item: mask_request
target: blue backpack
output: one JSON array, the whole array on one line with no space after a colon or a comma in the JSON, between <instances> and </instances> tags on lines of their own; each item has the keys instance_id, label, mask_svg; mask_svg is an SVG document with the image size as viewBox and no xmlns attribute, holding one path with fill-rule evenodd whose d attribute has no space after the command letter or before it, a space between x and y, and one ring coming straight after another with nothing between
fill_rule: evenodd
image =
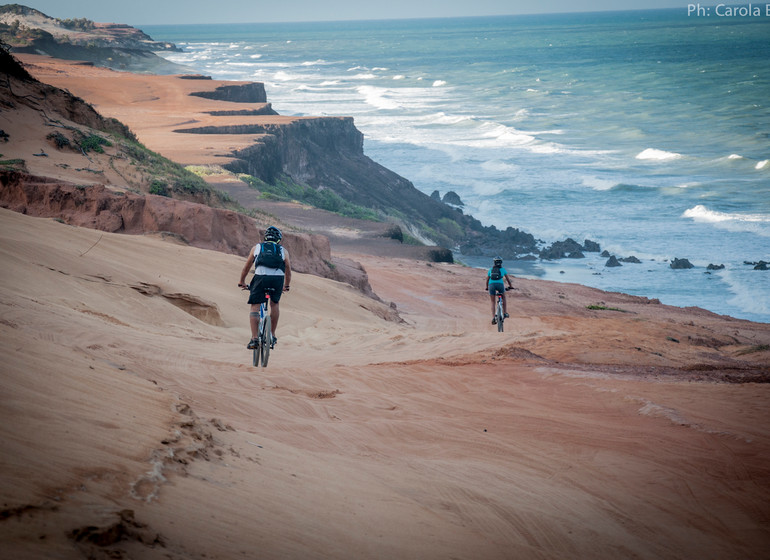
<instances>
[{"instance_id":1,"label":"blue backpack","mask_svg":"<svg viewBox=\"0 0 770 560\"><path fill-rule=\"evenodd\" d=\"M267 268L285 270L285 262L282 256L280 248L275 242L263 242L261 246L259 253L256 260L256 266L264 266Z\"/></svg>"}]
</instances>

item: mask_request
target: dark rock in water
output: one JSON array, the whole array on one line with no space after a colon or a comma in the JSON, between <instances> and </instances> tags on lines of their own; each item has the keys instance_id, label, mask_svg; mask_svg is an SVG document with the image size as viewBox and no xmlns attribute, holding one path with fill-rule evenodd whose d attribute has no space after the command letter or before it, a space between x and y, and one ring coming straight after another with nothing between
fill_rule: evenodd
<instances>
[{"instance_id":1,"label":"dark rock in water","mask_svg":"<svg viewBox=\"0 0 770 560\"><path fill-rule=\"evenodd\" d=\"M725 269L725 265L723 264L715 265L717 264L710 264L707 266L707 270L711 271L714 270L721 270Z\"/></svg>"},{"instance_id":2,"label":"dark rock in water","mask_svg":"<svg viewBox=\"0 0 770 560\"><path fill-rule=\"evenodd\" d=\"M435 190L431 193L430 198L439 201L441 201L441 197L439 191L437 190Z\"/></svg>"},{"instance_id":3,"label":"dark rock in water","mask_svg":"<svg viewBox=\"0 0 770 560\"><path fill-rule=\"evenodd\" d=\"M682 259L676 258L671 261L670 266L673 269L690 269L695 267L691 264L688 259Z\"/></svg>"},{"instance_id":4,"label":"dark rock in water","mask_svg":"<svg viewBox=\"0 0 770 560\"><path fill-rule=\"evenodd\" d=\"M571 253L577 252L581 252L583 248L579 243L570 238L563 241L556 241L549 247L542 250L540 255L541 259L552 260L564 258Z\"/></svg>"},{"instance_id":5,"label":"dark rock in water","mask_svg":"<svg viewBox=\"0 0 770 560\"><path fill-rule=\"evenodd\" d=\"M586 239L583 245L583 249L587 252L600 252L600 244L596 242Z\"/></svg>"},{"instance_id":6,"label":"dark rock in water","mask_svg":"<svg viewBox=\"0 0 770 560\"><path fill-rule=\"evenodd\" d=\"M611 254L606 250L605 250L599 255L602 257L607 258L611 256Z\"/></svg>"},{"instance_id":7,"label":"dark rock in water","mask_svg":"<svg viewBox=\"0 0 770 560\"><path fill-rule=\"evenodd\" d=\"M478 228L469 235L459 246L460 252L465 255L469 255L489 257L500 256L504 259L515 259L525 255L539 254L536 239L530 234L515 228L509 227L504 230L499 230L493 226L483 227L474 219L467 217L473 224L478 224ZM440 205L446 209L444 204Z\"/></svg>"},{"instance_id":8,"label":"dark rock in water","mask_svg":"<svg viewBox=\"0 0 770 560\"><path fill-rule=\"evenodd\" d=\"M448 191L444 196L442 200L445 203L454 206L464 207L464 204L457 193L453 191Z\"/></svg>"},{"instance_id":9,"label":"dark rock in water","mask_svg":"<svg viewBox=\"0 0 770 560\"><path fill-rule=\"evenodd\" d=\"M764 261L760 261L754 266L754 270L764 270L762 271L770 270L770 267L768 266L770 263L768 263Z\"/></svg>"},{"instance_id":10,"label":"dark rock in water","mask_svg":"<svg viewBox=\"0 0 770 560\"><path fill-rule=\"evenodd\" d=\"M641 264L641 261L636 257L632 255L632 256L619 259L622 262L626 263L630 263Z\"/></svg>"},{"instance_id":11,"label":"dark rock in water","mask_svg":"<svg viewBox=\"0 0 770 560\"><path fill-rule=\"evenodd\" d=\"M614 255L612 255L605 264L605 267L618 267L622 266L622 265Z\"/></svg>"},{"instance_id":12,"label":"dark rock in water","mask_svg":"<svg viewBox=\"0 0 770 560\"><path fill-rule=\"evenodd\" d=\"M580 251L575 251L570 253L569 254L566 258L575 259L585 258L585 255Z\"/></svg>"}]
</instances>

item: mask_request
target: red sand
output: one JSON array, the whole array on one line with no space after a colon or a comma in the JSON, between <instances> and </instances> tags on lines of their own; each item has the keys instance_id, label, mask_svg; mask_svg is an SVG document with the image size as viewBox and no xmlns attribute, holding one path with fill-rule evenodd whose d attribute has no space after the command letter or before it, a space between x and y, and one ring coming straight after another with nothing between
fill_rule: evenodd
<instances>
[{"instance_id":1,"label":"red sand","mask_svg":"<svg viewBox=\"0 0 770 560\"><path fill-rule=\"evenodd\" d=\"M236 283L244 259L145 236L109 234L0 210L0 354L0 434L3 508L0 523L3 558L462 558L723 559L768 557L770 537L770 384L724 381L768 378L770 326L567 284L516 280L504 334L489 324L488 302L478 270L350 251L346 256L363 263L376 294L397 306L402 322L383 320L380 305L345 284L297 273L283 302L279 341L266 370L250 366L247 307ZM148 146L158 138L141 120L159 121L139 103L120 98L108 106L102 99L174 79L109 73L125 87L103 78L86 87L104 96L91 102L106 116L118 116L107 107L121 107L121 117ZM626 311L587 310L592 303Z\"/></svg>"}]
</instances>

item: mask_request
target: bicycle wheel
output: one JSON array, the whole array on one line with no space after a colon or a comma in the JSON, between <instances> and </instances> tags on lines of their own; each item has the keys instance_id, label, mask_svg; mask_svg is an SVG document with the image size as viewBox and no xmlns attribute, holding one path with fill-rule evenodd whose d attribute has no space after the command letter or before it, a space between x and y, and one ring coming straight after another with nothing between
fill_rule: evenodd
<instances>
[{"instance_id":1,"label":"bicycle wheel","mask_svg":"<svg viewBox=\"0 0 770 560\"><path fill-rule=\"evenodd\" d=\"M257 367L258 366L259 366L261 347L259 340L253 350L253 366Z\"/></svg>"},{"instance_id":2,"label":"bicycle wheel","mask_svg":"<svg viewBox=\"0 0 770 560\"><path fill-rule=\"evenodd\" d=\"M266 367L268 364L269 357L272 340L271 319L269 315L267 315L263 323L263 327L260 333L261 353L261 363L262 367Z\"/></svg>"},{"instance_id":3,"label":"bicycle wheel","mask_svg":"<svg viewBox=\"0 0 770 560\"><path fill-rule=\"evenodd\" d=\"M498 303L497 310L497 322L498 332L503 332L504 330L504 325L503 327L504 319L504 315L502 305L499 301Z\"/></svg>"}]
</instances>

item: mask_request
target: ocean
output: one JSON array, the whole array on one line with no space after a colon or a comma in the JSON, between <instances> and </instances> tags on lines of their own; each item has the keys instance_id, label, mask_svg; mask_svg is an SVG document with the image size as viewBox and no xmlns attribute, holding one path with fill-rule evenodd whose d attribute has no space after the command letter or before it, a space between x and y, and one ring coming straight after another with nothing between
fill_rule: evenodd
<instances>
[{"instance_id":1,"label":"ocean","mask_svg":"<svg viewBox=\"0 0 770 560\"><path fill-rule=\"evenodd\" d=\"M263 81L274 109L283 115L352 116L365 137L365 154L408 179L424 193L455 191L464 202L464 211L487 225L519 227L547 244L570 237L581 243L588 238L618 258L634 256L641 261L610 269L596 252L583 259L504 263L516 275L576 283L652 298L680 307L696 306L738 318L770 323L770 271L755 270L751 262L770 261L770 16L700 17L683 9L509 17L265 24L142 26L156 40L175 42L184 52L159 54L215 79ZM695 268L675 271L668 265L673 258L688 259ZM486 260L458 255L469 266L488 267ZM707 270L708 264L725 265L721 270Z\"/></svg>"}]
</instances>

